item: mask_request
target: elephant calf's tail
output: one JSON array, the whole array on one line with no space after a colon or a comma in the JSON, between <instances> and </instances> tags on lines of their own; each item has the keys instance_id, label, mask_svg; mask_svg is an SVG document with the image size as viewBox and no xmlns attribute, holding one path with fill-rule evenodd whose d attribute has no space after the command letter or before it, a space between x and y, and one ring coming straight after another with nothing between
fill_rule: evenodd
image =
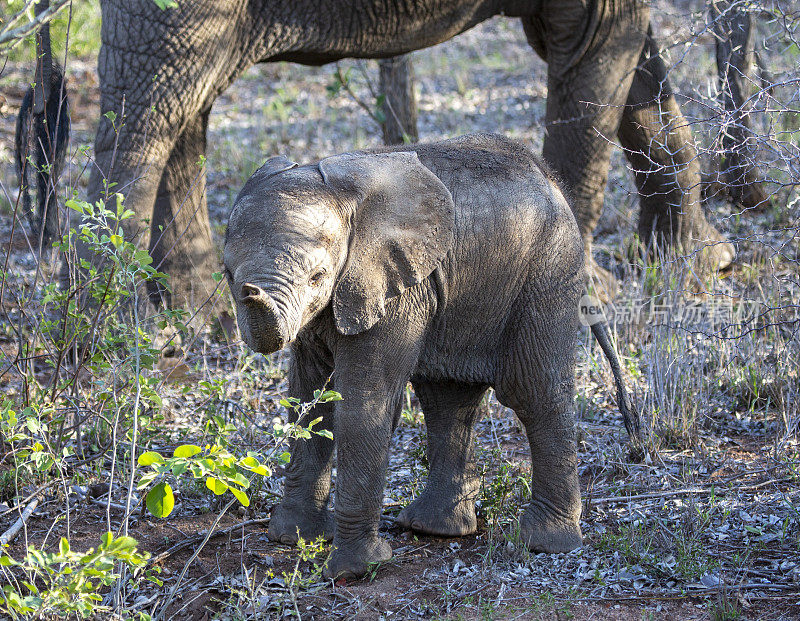
<instances>
[{"instance_id":1,"label":"elephant calf's tail","mask_svg":"<svg viewBox=\"0 0 800 621\"><path fill-rule=\"evenodd\" d=\"M50 71L36 72L43 75L43 89L36 85L29 88L24 96L17 120L15 142L15 160L20 188L23 209L33 234L37 239L41 236L43 245L48 246L59 234L59 216L56 192L56 184L63 167L70 128L69 107L66 94L64 74L57 62L51 60ZM37 204L35 208L31 205L30 180L31 171L35 176L37 195Z\"/></svg>"},{"instance_id":2,"label":"elephant calf's tail","mask_svg":"<svg viewBox=\"0 0 800 621\"><path fill-rule=\"evenodd\" d=\"M604 322L592 323L591 330L609 362L617 389L618 408L622 414L625 427L630 437L637 439L640 437L640 416L624 385L619 361L610 339L607 326Z\"/></svg>"}]
</instances>

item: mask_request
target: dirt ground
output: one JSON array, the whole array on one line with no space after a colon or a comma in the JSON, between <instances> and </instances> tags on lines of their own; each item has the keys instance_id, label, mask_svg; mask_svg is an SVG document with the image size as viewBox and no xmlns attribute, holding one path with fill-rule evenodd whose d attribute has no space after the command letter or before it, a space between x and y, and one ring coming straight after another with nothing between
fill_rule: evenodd
<instances>
[{"instance_id":1,"label":"dirt ground","mask_svg":"<svg viewBox=\"0 0 800 621\"><path fill-rule=\"evenodd\" d=\"M161 521L137 509L128 532L155 558L162 586L141 579L121 589L129 611L159 611L165 619L429 619L800 619L800 449L795 422L798 379L785 365L797 361L797 292L780 284L787 273L796 279L797 263L762 262L764 245L777 240L796 254L797 238L782 208L742 219L723 201L708 205L709 218L746 241L757 231L759 242L741 241L739 262L713 285L749 300L786 301L787 326L773 341L755 336L734 346L683 331L673 345L661 345L656 325L614 324L618 345L646 423L655 430L668 407L692 412L686 433L665 434L643 451L631 447L616 410L610 373L587 332L578 341L579 469L583 499L584 548L564 555L530 554L520 546L513 524L525 500L524 475L529 452L515 416L490 397L478 427L477 456L484 476L479 504L480 527L476 535L451 539L416 536L397 527L393 516L425 486L424 426L412 395L393 441L381 533L393 546L394 558L360 581L323 582L312 561L301 561L297 549L268 541L266 517L280 490L279 476L266 481L247 511L234 504L213 528L219 533L200 546L224 505L193 487L179 489L174 515ZM268 157L281 152L302 162L380 142L380 128L350 96L328 97L334 67L306 68L282 63L250 69L213 107L208 142L209 204L215 235L222 236L229 207L244 181ZM477 131L500 131L541 149L546 88L546 67L530 50L518 23L497 18L445 44L415 54L421 140ZM236 427L233 443L242 450L263 447L258 431L281 413L275 397L285 390L283 358L246 355L242 342L208 328L185 342L177 373L162 385L161 448L200 438L210 402L195 389L201 379L223 382L225 396L210 405ZM20 559L27 545L51 547L67 534L74 550L96 546L102 532L119 528L123 487L95 496L90 485L104 477L106 463L97 471L75 470L69 485L54 485L7 553ZM604 217L598 228L598 257L624 279L620 300L632 299L646 289L647 273L626 261L626 247L635 228L637 204L629 169L618 149L613 158ZM64 185L84 190L87 178L79 146L90 145L99 107L93 59L72 59L68 69L74 135ZM11 157L16 110L30 77L25 64L7 64L0 74L0 182L8 203L17 199ZM713 80L711 36L700 33L695 39L700 52L676 67L675 82L691 120L701 107L692 91ZM6 204L0 216L0 247L9 254L9 282L22 288L36 270L23 230L11 238L11 212ZM675 41L696 18L694 3L662 3L655 18L664 41ZM368 83L377 84L376 64L347 62L357 96L369 101ZM0 533L15 520L10 497L0 507ZM751 366L763 374L755 394L740 379ZM11 360L17 346L7 330L0 334L0 349ZM18 388L9 374L2 375L0 389L11 398ZM791 188L776 195L783 205L795 205Z\"/></svg>"}]
</instances>

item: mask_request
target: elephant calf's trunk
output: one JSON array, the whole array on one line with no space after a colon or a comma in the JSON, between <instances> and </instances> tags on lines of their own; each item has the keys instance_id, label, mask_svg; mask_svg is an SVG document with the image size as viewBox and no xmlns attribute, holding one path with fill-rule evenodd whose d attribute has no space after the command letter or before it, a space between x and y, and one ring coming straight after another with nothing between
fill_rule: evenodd
<instances>
[{"instance_id":1,"label":"elephant calf's trunk","mask_svg":"<svg viewBox=\"0 0 800 621\"><path fill-rule=\"evenodd\" d=\"M279 313L275 304L261 288L255 285L247 283L242 285L240 298L244 312L239 314L240 328L245 342L254 350L263 354L269 354L284 348L290 340L286 326Z\"/></svg>"}]
</instances>

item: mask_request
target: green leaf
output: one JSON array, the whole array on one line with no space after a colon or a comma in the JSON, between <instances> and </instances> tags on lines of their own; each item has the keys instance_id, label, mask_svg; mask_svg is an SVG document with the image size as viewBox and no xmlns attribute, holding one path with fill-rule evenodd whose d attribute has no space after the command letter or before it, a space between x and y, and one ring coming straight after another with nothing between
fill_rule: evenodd
<instances>
[{"instance_id":1,"label":"green leaf","mask_svg":"<svg viewBox=\"0 0 800 621\"><path fill-rule=\"evenodd\" d=\"M142 475L137 485L137 489L143 489L147 487L152 483L155 478L159 476L159 473L154 470L151 470Z\"/></svg>"},{"instance_id":2,"label":"green leaf","mask_svg":"<svg viewBox=\"0 0 800 621\"><path fill-rule=\"evenodd\" d=\"M178 4L176 0L153 0L156 5L162 10L170 9L174 8L178 8Z\"/></svg>"},{"instance_id":3,"label":"green leaf","mask_svg":"<svg viewBox=\"0 0 800 621\"><path fill-rule=\"evenodd\" d=\"M133 537L127 536L121 536L114 540L109 548L110 550L119 551L133 551L139 543Z\"/></svg>"},{"instance_id":4,"label":"green leaf","mask_svg":"<svg viewBox=\"0 0 800 621\"><path fill-rule=\"evenodd\" d=\"M250 484L249 480L240 472L236 472L232 478L232 482L236 483L245 489L249 488Z\"/></svg>"},{"instance_id":5,"label":"green leaf","mask_svg":"<svg viewBox=\"0 0 800 621\"><path fill-rule=\"evenodd\" d=\"M157 517L167 517L172 511L174 507L174 495L170 486L165 482L161 482L152 488L146 497L146 505L151 514Z\"/></svg>"},{"instance_id":6,"label":"green leaf","mask_svg":"<svg viewBox=\"0 0 800 621\"><path fill-rule=\"evenodd\" d=\"M241 459L239 463L244 467L249 469L253 469L259 466L260 464L257 459L251 456L246 457Z\"/></svg>"},{"instance_id":7,"label":"green leaf","mask_svg":"<svg viewBox=\"0 0 800 621\"><path fill-rule=\"evenodd\" d=\"M201 447L191 444L186 444L177 447L174 451L173 457L189 458L197 454L202 452Z\"/></svg>"},{"instance_id":8,"label":"green leaf","mask_svg":"<svg viewBox=\"0 0 800 621\"><path fill-rule=\"evenodd\" d=\"M220 480L214 477L206 477L206 486L216 495L221 495L225 493L229 488L227 484Z\"/></svg>"},{"instance_id":9,"label":"green leaf","mask_svg":"<svg viewBox=\"0 0 800 621\"><path fill-rule=\"evenodd\" d=\"M188 464L184 462L178 462L173 465L172 470L173 475L178 478L186 472L188 468Z\"/></svg>"},{"instance_id":10,"label":"green leaf","mask_svg":"<svg viewBox=\"0 0 800 621\"><path fill-rule=\"evenodd\" d=\"M165 463L164 459L158 452L148 451L139 456L137 461L138 465L144 467L149 466L155 463L161 464Z\"/></svg>"},{"instance_id":11,"label":"green leaf","mask_svg":"<svg viewBox=\"0 0 800 621\"><path fill-rule=\"evenodd\" d=\"M342 401L343 399L340 393L332 390L328 390L323 393L320 397L320 401L323 402Z\"/></svg>"},{"instance_id":12,"label":"green leaf","mask_svg":"<svg viewBox=\"0 0 800 621\"><path fill-rule=\"evenodd\" d=\"M122 245L123 241L123 237L117 234L113 234L110 236L110 240L114 246L118 248Z\"/></svg>"},{"instance_id":13,"label":"green leaf","mask_svg":"<svg viewBox=\"0 0 800 621\"><path fill-rule=\"evenodd\" d=\"M240 490L234 487L228 488L244 507L249 507L250 502L247 494Z\"/></svg>"},{"instance_id":14,"label":"green leaf","mask_svg":"<svg viewBox=\"0 0 800 621\"><path fill-rule=\"evenodd\" d=\"M147 250L139 249L134 253L134 257L135 261L141 265L150 265L153 261L152 257Z\"/></svg>"},{"instance_id":15,"label":"green leaf","mask_svg":"<svg viewBox=\"0 0 800 621\"><path fill-rule=\"evenodd\" d=\"M216 272L212 273L212 279L216 282L221 282L223 278L223 273L221 272Z\"/></svg>"},{"instance_id":16,"label":"green leaf","mask_svg":"<svg viewBox=\"0 0 800 621\"><path fill-rule=\"evenodd\" d=\"M70 548L68 540L63 536L60 541L59 547L59 551L60 555L65 556L70 552Z\"/></svg>"},{"instance_id":17,"label":"green leaf","mask_svg":"<svg viewBox=\"0 0 800 621\"><path fill-rule=\"evenodd\" d=\"M70 199L65 202L65 204L68 208L78 212L79 213L84 213L86 203L72 199Z\"/></svg>"}]
</instances>

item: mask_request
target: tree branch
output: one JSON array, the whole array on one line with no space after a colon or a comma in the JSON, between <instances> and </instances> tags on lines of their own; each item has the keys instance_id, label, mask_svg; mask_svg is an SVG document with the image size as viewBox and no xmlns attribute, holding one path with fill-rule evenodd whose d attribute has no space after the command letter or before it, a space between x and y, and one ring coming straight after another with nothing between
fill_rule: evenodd
<instances>
[{"instance_id":1,"label":"tree branch","mask_svg":"<svg viewBox=\"0 0 800 621\"><path fill-rule=\"evenodd\" d=\"M0 52L7 52L17 45L25 38L35 32L45 24L49 22L64 8L73 0L53 0L49 8L38 15L28 22L13 29L14 24L27 14L29 9L35 2L35 0L29 0L23 8L19 12L9 19L5 27L0 32Z\"/></svg>"}]
</instances>

